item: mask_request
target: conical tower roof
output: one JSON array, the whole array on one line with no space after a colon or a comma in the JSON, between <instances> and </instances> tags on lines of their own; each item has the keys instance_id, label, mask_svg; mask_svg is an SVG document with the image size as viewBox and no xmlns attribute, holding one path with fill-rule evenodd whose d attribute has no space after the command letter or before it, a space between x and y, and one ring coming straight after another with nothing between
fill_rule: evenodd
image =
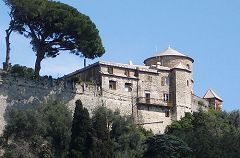
<instances>
[{"instance_id":1,"label":"conical tower roof","mask_svg":"<svg viewBox=\"0 0 240 158\"><path fill-rule=\"evenodd\" d=\"M155 55L144 60L145 65L146 63L149 59L153 59L159 57L163 57L172 56L185 58L191 60L193 64L194 60L192 58L185 55L173 49L169 46L170 47L166 48L163 52L158 53Z\"/></svg>"},{"instance_id":2,"label":"conical tower roof","mask_svg":"<svg viewBox=\"0 0 240 158\"><path fill-rule=\"evenodd\" d=\"M206 99L216 98L217 99L221 101L223 101L213 90L209 89L206 93L203 98Z\"/></svg>"},{"instance_id":3,"label":"conical tower roof","mask_svg":"<svg viewBox=\"0 0 240 158\"><path fill-rule=\"evenodd\" d=\"M187 56L173 49L169 46L169 47L162 52L156 55L157 56L180 56L187 57Z\"/></svg>"}]
</instances>

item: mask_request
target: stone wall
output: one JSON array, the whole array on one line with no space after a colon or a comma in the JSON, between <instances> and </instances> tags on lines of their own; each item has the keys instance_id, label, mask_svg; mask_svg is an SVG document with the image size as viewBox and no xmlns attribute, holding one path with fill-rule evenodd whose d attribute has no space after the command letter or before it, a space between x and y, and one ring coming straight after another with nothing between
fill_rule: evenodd
<instances>
[{"instance_id":1,"label":"stone wall","mask_svg":"<svg viewBox=\"0 0 240 158\"><path fill-rule=\"evenodd\" d=\"M29 109L35 108L41 104L46 103L50 101L57 101L68 105L70 110L74 110L76 100L79 99L83 102L83 104L91 113L97 106L102 105L102 100L99 96L99 92L95 85L88 84L84 83L80 83L75 85L71 84L67 84L62 80L58 80L46 78L34 79L30 79L21 77L15 74L8 74L4 72L0 73L1 78L0 85L0 133L3 131L9 111L13 108L24 109L31 108ZM81 88L85 86L85 89Z\"/></svg>"},{"instance_id":2,"label":"stone wall","mask_svg":"<svg viewBox=\"0 0 240 158\"><path fill-rule=\"evenodd\" d=\"M102 84L102 87L90 82L82 82L75 84L69 80L68 81L45 78L36 79L32 79L21 77L15 74L9 74L1 71L0 76L0 133L4 128L8 116L8 112L13 108L27 109L28 108L35 108L41 104L56 100L67 105L72 112L75 107L75 100L80 99L85 107L88 109L91 115L97 106L105 106L110 109L115 110L119 109L121 115L133 115L136 123L141 124L148 129L152 129L153 132L163 132L166 126L170 124L170 118L165 117L165 108L159 111L159 108L151 108L150 111L137 109L137 96L138 80L131 80L126 77L125 78L121 77L117 78L117 90L109 90L109 80L116 80L116 77L105 75L103 75L101 80ZM160 75L153 75L150 81L147 75L140 76L144 81L141 85L145 85L141 92L148 89L152 91L152 96L158 98L162 96L163 91L169 92L168 86L160 86L159 77L168 75L167 73L163 73ZM125 91L125 83L132 83L132 90L129 92ZM156 123L163 121L163 123Z\"/></svg>"},{"instance_id":3,"label":"stone wall","mask_svg":"<svg viewBox=\"0 0 240 158\"><path fill-rule=\"evenodd\" d=\"M209 108L209 102L202 98L195 95L192 95L192 112L196 112L200 110L207 111Z\"/></svg>"},{"instance_id":4,"label":"stone wall","mask_svg":"<svg viewBox=\"0 0 240 158\"><path fill-rule=\"evenodd\" d=\"M153 57L146 60L144 62L146 66L157 65L157 62L160 62L161 64L161 66L172 68L178 64L181 63L183 63L187 68L189 64L189 68L190 70L194 69L192 67L193 63L192 59L188 58L189 57L173 56L163 56L159 57L159 56L157 57Z\"/></svg>"},{"instance_id":5,"label":"stone wall","mask_svg":"<svg viewBox=\"0 0 240 158\"><path fill-rule=\"evenodd\" d=\"M174 90L173 90L175 93L174 98L175 112L175 119L180 120L181 117L184 117L186 111L187 112L191 112L192 98L192 82L186 82L189 81L192 79L192 74L189 72L185 70L180 70L176 69L174 70L173 71L173 77L174 75L173 86Z\"/></svg>"}]
</instances>

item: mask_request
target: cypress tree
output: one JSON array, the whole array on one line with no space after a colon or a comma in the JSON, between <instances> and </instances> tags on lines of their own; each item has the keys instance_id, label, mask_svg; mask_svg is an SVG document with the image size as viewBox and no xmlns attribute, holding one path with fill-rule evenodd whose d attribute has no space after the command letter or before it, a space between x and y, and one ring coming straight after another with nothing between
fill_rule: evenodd
<instances>
[{"instance_id":1,"label":"cypress tree","mask_svg":"<svg viewBox=\"0 0 240 158\"><path fill-rule=\"evenodd\" d=\"M110 133L108 128L108 124L107 113L106 108L102 107L101 107L96 110L94 115L93 118L93 126L94 144L93 149L92 154L93 152L93 158L112 158L113 156L113 144L110 138Z\"/></svg>"},{"instance_id":2,"label":"cypress tree","mask_svg":"<svg viewBox=\"0 0 240 158\"><path fill-rule=\"evenodd\" d=\"M91 122L88 111L85 107L84 109L82 103L80 100L77 100L72 123L72 127L71 132L72 132L71 136L71 140L69 150L69 157L74 158L85 158L89 157L90 152L91 148Z\"/></svg>"}]
</instances>

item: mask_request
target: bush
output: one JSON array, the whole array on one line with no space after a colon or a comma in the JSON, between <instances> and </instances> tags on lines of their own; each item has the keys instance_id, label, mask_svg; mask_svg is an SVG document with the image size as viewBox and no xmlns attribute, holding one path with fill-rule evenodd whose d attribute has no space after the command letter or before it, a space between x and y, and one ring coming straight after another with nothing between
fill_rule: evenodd
<instances>
[{"instance_id":1,"label":"bush","mask_svg":"<svg viewBox=\"0 0 240 158\"><path fill-rule=\"evenodd\" d=\"M35 72L34 69L26 67L27 66L22 66L18 64L15 65L11 67L13 68L11 68L10 73L18 74L18 75L22 77L33 78L35 76Z\"/></svg>"}]
</instances>

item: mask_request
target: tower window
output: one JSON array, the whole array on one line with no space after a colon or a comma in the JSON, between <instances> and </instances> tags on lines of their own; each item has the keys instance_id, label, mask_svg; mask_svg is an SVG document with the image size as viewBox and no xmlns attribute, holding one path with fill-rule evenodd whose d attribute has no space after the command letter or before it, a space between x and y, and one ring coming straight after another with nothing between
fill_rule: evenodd
<instances>
[{"instance_id":1,"label":"tower window","mask_svg":"<svg viewBox=\"0 0 240 158\"><path fill-rule=\"evenodd\" d=\"M187 86L189 86L189 80L187 80Z\"/></svg>"},{"instance_id":2,"label":"tower window","mask_svg":"<svg viewBox=\"0 0 240 158\"><path fill-rule=\"evenodd\" d=\"M191 65L187 64L187 67L190 71L190 66Z\"/></svg>"},{"instance_id":3,"label":"tower window","mask_svg":"<svg viewBox=\"0 0 240 158\"><path fill-rule=\"evenodd\" d=\"M109 66L108 68L108 72L109 74L113 74L113 67Z\"/></svg>"},{"instance_id":4,"label":"tower window","mask_svg":"<svg viewBox=\"0 0 240 158\"><path fill-rule=\"evenodd\" d=\"M125 91L127 92L131 92L132 90L132 84L130 83L125 83Z\"/></svg>"},{"instance_id":5,"label":"tower window","mask_svg":"<svg viewBox=\"0 0 240 158\"><path fill-rule=\"evenodd\" d=\"M109 89L112 90L116 90L116 81L114 81L110 80L109 83Z\"/></svg>"}]
</instances>

